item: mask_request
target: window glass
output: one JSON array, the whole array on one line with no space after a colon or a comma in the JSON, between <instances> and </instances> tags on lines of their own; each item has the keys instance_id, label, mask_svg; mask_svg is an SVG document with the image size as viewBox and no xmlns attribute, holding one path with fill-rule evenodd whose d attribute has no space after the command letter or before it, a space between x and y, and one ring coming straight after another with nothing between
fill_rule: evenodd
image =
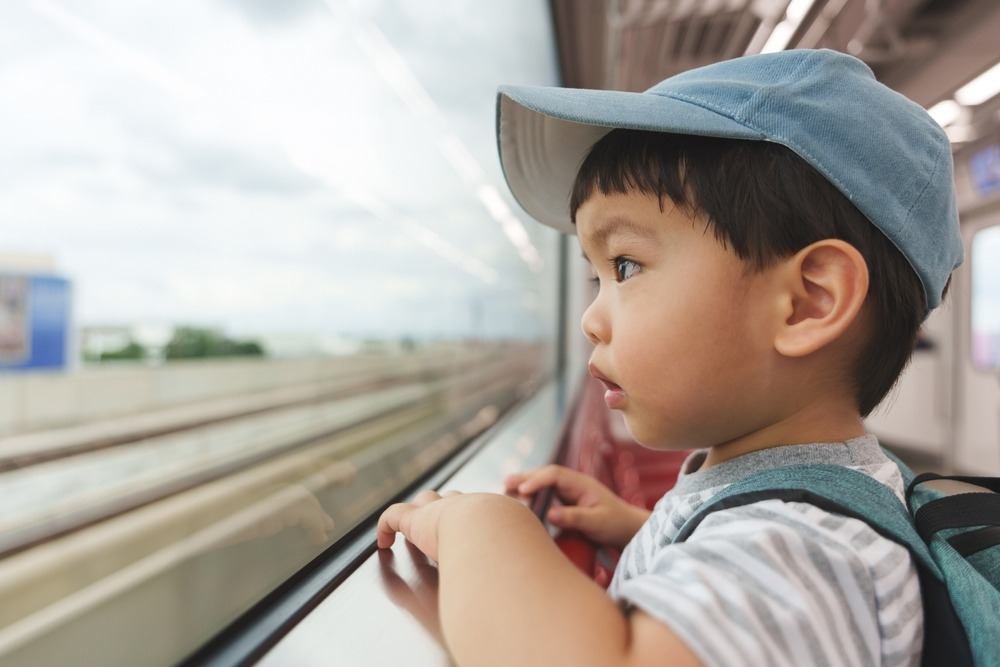
<instances>
[{"instance_id":1,"label":"window glass","mask_svg":"<svg viewBox=\"0 0 1000 667\"><path fill-rule=\"evenodd\" d=\"M980 370L988 372L1000 372L1000 264L997 260L1000 256L1000 226L993 226L980 231L973 236L971 254L972 290L971 325L972 339L971 343L973 366Z\"/></svg>"},{"instance_id":2,"label":"window glass","mask_svg":"<svg viewBox=\"0 0 1000 667\"><path fill-rule=\"evenodd\" d=\"M500 83L556 84L556 67L548 4L542 0L424 2L420 0L184 0L153 4L98 0L24 0L0 5L0 514L0 662L7 664L171 664L192 651L404 487L496 421L549 370L556 318L556 235L527 219L509 195L495 154L494 91Z\"/></svg>"}]
</instances>

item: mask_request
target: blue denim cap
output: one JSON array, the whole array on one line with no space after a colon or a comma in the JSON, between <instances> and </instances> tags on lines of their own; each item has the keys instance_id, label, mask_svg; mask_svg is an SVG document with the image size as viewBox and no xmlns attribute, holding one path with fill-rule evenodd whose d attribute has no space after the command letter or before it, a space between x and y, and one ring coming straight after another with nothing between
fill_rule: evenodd
<instances>
[{"instance_id":1,"label":"blue denim cap","mask_svg":"<svg viewBox=\"0 0 1000 667\"><path fill-rule=\"evenodd\" d=\"M852 57L832 50L793 50L727 60L677 74L642 93L504 85L498 89L497 130L501 162L509 186L521 206L540 222L570 234L574 232L569 209L570 192L578 170L591 145L612 129L622 128L773 142L787 146L818 170L881 230L907 258L923 283L929 310L937 307L951 272L962 262L963 251L954 192L951 146L941 127L920 106L878 82L866 64Z\"/></svg>"}]
</instances>

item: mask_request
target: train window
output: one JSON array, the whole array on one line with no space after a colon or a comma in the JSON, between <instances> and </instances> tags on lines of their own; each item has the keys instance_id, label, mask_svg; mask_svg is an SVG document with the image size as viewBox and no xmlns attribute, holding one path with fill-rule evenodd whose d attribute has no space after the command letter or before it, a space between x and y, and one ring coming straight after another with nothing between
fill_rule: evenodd
<instances>
[{"instance_id":1,"label":"train window","mask_svg":"<svg viewBox=\"0 0 1000 667\"><path fill-rule=\"evenodd\" d=\"M986 228L975 234L972 240L971 255L972 288L971 309L971 345L973 366L979 370L989 372L1000 372L1000 263L996 262L1000 254L1000 225Z\"/></svg>"},{"instance_id":2,"label":"train window","mask_svg":"<svg viewBox=\"0 0 1000 667\"><path fill-rule=\"evenodd\" d=\"M498 83L556 84L556 64L548 4L542 0L497 3L333 0L177 2L135 5L104 0L29 0L0 7L0 221L0 661L4 664L176 664L402 489L497 420L549 369L557 312L557 235L527 221L509 196L495 155L494 96Z\"/></svg>"}]
</instances>

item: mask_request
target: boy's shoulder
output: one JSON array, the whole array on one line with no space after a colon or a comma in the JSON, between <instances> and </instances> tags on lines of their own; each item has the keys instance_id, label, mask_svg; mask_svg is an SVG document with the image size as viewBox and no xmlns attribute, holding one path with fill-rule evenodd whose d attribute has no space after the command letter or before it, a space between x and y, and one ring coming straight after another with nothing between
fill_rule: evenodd
<instances>
[{"instance_id":1,"label":"boy's shoulder","mask_svg":"<svg viewBox=\"0 0 1000 667\"><path fill-rule=\"evenodd\" d=\"M658 551L690 536L692 518L721 494L761 475L787 469L791 466L821 466L853 470L877 482L902 503L904 490L904 480L896 463L885 455L874 435L867 435L840 443L817 443L770 448L749 453L708 468L701 469L698 464L704 457L703 452L692 452L682 469L675 486L657 502L651 519L640 532L632 554L623 555L623 571L637 574L657 556ZM856 530L867 531L867 526L853 524L847 531L844 527L849 518L810 505L805 497L802 502L785 502L766 495L760 501L767 504L744 503L712 513L709 526L745 521L755 525L745 531L745 537L754 543L758 538L768 540L767 532L809 534L811 539L828 539L831 535L836 541ZM711 531L703 529L697 536L698 540L711 537ZM729 527L726 531L741 533L745 530ZM821 538L820 533L830 534Z\"/></svg>"},{"instance_id":2,"label":"boy's shoulder","mask_svg":"<svg viewBox=\"0 0 1000 667\"><path fill-rule=\"evenodd\" d=\"M903 484L898 466L883 454L874 437L867 436L843 443L802 445L760 450L709 468L682 473L677 486L661 500L649 521L624 551L609 592L624 604L637 605L669 625L685 622L683 630L707 664L731 664L726 656L744 656L737 664L809 664L822 660L799 646L763 641L758 633L745 634L745 628L756 627L782 639L805 628L814 635L809 642L828 658L842 659L841 647L849 645L850 664L880 664L893 648L878 638L892 636L899 646L911 646L918 652L922 623L919 582L907 549L879 535L869 524L808 503L771 498L711 512L692 535L682 534L691 519L718 496L750 479L795 465L850 469L870 478L898 498ZM884 600L909 600L909 605L882 605ZM697 465L697 453L689 463Z\"/></svg>"},{"instance_id":3,"label":"boy's shoulder","mask_svg":"<svg viewBox=\"0 0 1000 667\"><path fill-rule=\"evenodd\" d=\"M885 563L882 554L887 543L898 553L900 548L905 549L911 578L916 570L923 614L922 664L949 664L963 667L978 664L998 664L1000 653L1000 533L996 532L1000 511L1000 478L943 475L929 471L916 476L904 463L886 451L906 487L900 504L885 484L855 469L817 463L779 467L749 476L718 493L686 520L674 537L674 544L690 539L699 525L717 512L749 507L767 501L775 501L785 508L791 503L829 513L841 527L849 521L869 528L869 538L862 541L850 540L876 582L883 572L899 570L895 562ZM932 488L928 482L960 483L960 488ZM824 518L817 531L830 527L829 518ZM874 601L880 608L882 604L876 584ZM882 538L881 544L870 539L873 532Z\"/></svg>"}]
</instances>

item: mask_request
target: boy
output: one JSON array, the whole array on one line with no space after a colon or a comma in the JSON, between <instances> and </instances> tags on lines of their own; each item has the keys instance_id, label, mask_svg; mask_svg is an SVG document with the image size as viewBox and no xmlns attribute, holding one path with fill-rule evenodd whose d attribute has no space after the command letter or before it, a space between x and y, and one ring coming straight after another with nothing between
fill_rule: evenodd
<instances>
[{"instance_id":1,"label":"boy","mask_svg":"<svg viewBox=\"0 0 1000 667\"><path fill-rule=\"evenodd\" d=\"M626 547L607 595L560 556L535 518L518 501L490 493L441 497L431 491L387 510L379 521L379 547L389 547L397 530L440 565L440 616L447 644L458 664L545 665L919 665L923 626L919 584L909 553L862 522L803 503L769 500L713 513L683 543L672 543L679 528L697 507L730 484L763 469L818 461L858 469L902 494L900 473L861 422L892 386L914 347L918 326L941 299L962 253L953 189L950 146L944 134L922 109L878 83L861 61L831 51L792 51L725 61L673 77L644 93L502 87L498 101L500 154L508 182L523 208L544 223L576 233L600 287L581 327L594 346L589 367L639 443L658 449L700 448L651 515L626 505L594 480L554 465L509 478L507 488L525 496L552 485L567 504L547 517L556 525L578 528L599 541Z\"/></svg>"}]
</instances>

